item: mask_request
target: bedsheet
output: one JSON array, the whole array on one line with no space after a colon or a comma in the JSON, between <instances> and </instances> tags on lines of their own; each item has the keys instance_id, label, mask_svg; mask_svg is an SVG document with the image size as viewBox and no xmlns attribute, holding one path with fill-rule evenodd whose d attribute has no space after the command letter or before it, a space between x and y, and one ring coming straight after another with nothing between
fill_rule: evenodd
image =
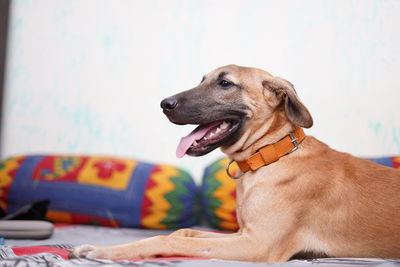
<instances>
[{"instance_id":1,"label":"bedsheet","mask_svg":"<svg viewBox=\"0 0 400 267\"><path fill-rule=\"evenodd\" d=\"M283 264L257 263L219 260L182 257L164 258L159 258L148 260L144 260L132 259L120 261L115 261L95 259L69 259L69 249L77 245L86 244L86 243L95 245L106 246L126 243L161 234L168 234L172 231L117 228L95 226L73 225L56 225L54 233L51 238L44 240L14 240L6 239L4 245L0 247L0 266L100 266L176 266L181 267L185 266L192 267L202 266L219 267L248 267L271 266L281 266L285 267L294 266L315 266L320 267L327 266L331 267L360 266L378 266L383 267L400 266L400 260L392 259L324 259L302 260L293 260ZM207 229L200 227L196 228L205 230Z\"/></svg>"}]
</instances>

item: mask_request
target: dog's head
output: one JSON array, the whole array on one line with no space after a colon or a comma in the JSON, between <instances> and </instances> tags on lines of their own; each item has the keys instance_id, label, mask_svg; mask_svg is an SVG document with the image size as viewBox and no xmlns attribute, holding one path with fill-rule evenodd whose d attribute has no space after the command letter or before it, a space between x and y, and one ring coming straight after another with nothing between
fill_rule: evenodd
<instances>
[{"instance_id":1,"label":"dog's head","mask_svg":"<svg viewBox=\"0 0 400 267\"><path fill-rule=\"evenodd\" d=\"M229 65L217 69L204 76L199 85L194 88L164 99L161 104L164 113L170 121L176 124L190 124L199 125L194 131L182 139L177 149L177 156L181 157L186 154L193 156L200 156L208 153L216 148L221 147L226 150L230 147L241 150L247 147L251 139L253 143L259 138L266 134L271 127L279 127L285 124L308 128L313 124L312 118L306 107L300 101L292 84L285 80L258 69Z\"/></svg>"}]
</instances>

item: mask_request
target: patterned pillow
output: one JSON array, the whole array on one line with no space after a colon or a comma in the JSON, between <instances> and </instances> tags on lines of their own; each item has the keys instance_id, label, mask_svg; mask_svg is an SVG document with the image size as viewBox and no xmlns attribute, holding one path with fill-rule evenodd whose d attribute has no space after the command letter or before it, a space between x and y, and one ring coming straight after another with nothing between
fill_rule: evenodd
<instances>
[{"instance_id":1,"label":"patterned pillow","mask_svg":"<svg viewBox=\"0 0 400 267\"><path fill-rule=\"evenodd\" d=\"M222 158L208 166L205 170L201 190L201 199L207 223L216 228L234 231L238 229L236 218L236 193L236 187L235 180L230 178L226 173L225 168L229 161L228 159ZM372 158L371 160L382 165L395 168L400 168L400 157L387 157L385 158ZM230 168L233 174L237 170L237 166L233 165Z\"/></svg>"},{"instance_id":2,"label":"patterned pillow","mask_svg":"<svg viewBox=\"0 0 400 267\"><path fill-rule=\"evenodd\" d=\"M204 175L202 180L201 193L201 199L205 220L211 226L216 228L234 231L238 230L238 227L236 219L236 181L227 176L225 168L229 161L227 158L223 158L213 163L205 169ZM237 169L237 165L232 165L230 169L233 174Z\"/></svg>"},{"instance_id":3,"label":"patterned pillow","mask_svg":"<svg viewBox=\"0 0 400 267\"><path fill-rule=\"evenodd\" d=\"M382 165L389 167L396 168L400 168L400 156L396 157L389 157L371 158L367 158L370 160Z\"/></svg>"},{"instance_id":4,"label":"patterned pillow","mask_svg":"<svg viewBox=\"0 0 400 267\"><path fill-rule=\"evenodd\" d=\"M49 210L46 215L48 219L54 222L84 224L94 224L118 227L136 227L158 229L165 229L187 227L196 223L196 217L194 213L197 196L197 188L192 178L187 172L174 167L163 165L157 165L126 159L102 157L74 156L51 156L34 155L28 156L13 157L0 163L0 207L11 213L25 205L36 201L46 199L50 200Z\"/></svg>"}]
</instances>

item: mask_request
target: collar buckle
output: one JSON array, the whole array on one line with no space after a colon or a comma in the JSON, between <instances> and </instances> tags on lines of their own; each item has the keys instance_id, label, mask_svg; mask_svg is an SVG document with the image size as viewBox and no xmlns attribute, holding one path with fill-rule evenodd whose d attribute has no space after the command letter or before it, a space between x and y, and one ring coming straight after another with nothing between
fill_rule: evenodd
<instances>
[{"instance_id":1,"label":"collar buckle","mask_svg":"<svg viewBox=\"0 0 400 267\"><path fill-rule=\"evenodd\" d=\"M291 142L294 146L293 149L292 149L286 154L290 154L297 150L299 147L299 145L298 140L294 134L295 133L290 133L289 136L291 140Z\"/></svg>"},{"instance_id":2,"label":"collar buckle","mask_svg":"<svg viewBox=\"0 0 400 267\"><path fill-rule=\"evenodd\" d=\"M236 176L232 175L230 171L230 166L234 161L235 160L231 160L226 166L226 172L229 177L233 179L239 179L240 177L244 175L244 173L243 172ZM240 170L239 168L238 171Z\"/></svg>"}]
</instances>

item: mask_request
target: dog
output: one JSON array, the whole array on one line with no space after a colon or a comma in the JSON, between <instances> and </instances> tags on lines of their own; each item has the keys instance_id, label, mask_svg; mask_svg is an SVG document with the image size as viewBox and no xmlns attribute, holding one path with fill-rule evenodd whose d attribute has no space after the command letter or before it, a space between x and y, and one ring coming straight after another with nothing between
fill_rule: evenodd
<instances>
[{"instance_id":1,"label":"dog","mask_svg":"<svg viewBox=\"0 0 400 267\"><path fill-rule=\"evenodd\" d=\"M207 232L190 229L182 229L165 236L157 236L129 244L109 247L99 247L84 245L75 248L72 253L79 257L115 259L138 258L150 258L158 256L185 256L244 261L285 262L297 255L337 257L363 257L400 258L400 170L390 168L334 150L314 137L304 135L301 128L310 128L314 122L308 110L300 100L292 84L263 70L233 65L229 65L217 69L205 75L198 86L165 99L160 103L163 111L170 121L176 124L194 124L199 126L179 143L176 153L179 158L185 155L202 156L219 147L233 162L238 164L241 170L233 174L228 165L227 171L237 182L237 218L240 230L230 234Z\"/></svg>"}]
</instances>

